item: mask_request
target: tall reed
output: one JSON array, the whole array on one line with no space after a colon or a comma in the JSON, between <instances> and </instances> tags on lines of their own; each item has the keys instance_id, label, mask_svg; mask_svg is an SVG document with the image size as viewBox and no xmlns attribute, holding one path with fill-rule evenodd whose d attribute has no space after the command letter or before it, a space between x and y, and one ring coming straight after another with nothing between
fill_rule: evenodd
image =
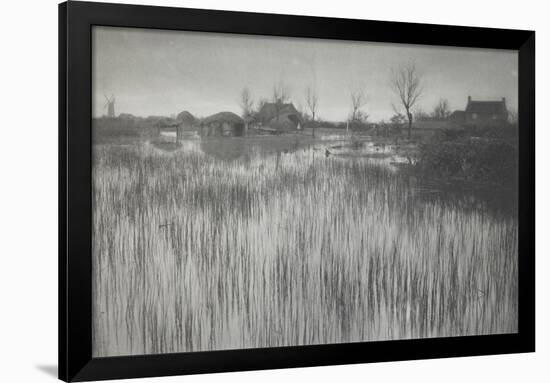
<instances>
[{"instance_id":1,"label":"tall reed","mask_svg":"<svg viewBox=\"0 0 550 383\"><path fill-rule=\"evenodd\" d=\"M219 160L190 145L169 154L151 147L96 145L94 149L93 186L93 356L106 356L196 351L517 332L517 217L495 214L486 208L466 209L460 203L422 197L413 180L359 158L325 157L306 149L281 155L264 155L259 151L232 161Z\"/></svg>"}]
</instances>

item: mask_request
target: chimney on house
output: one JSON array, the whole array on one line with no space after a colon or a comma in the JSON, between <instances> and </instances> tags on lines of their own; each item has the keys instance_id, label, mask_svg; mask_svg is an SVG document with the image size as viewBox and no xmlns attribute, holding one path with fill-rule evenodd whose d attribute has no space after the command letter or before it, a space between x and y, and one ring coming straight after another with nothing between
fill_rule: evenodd
<instances>
[{"instance_id":1,"label":"chimney on house","mask_svg":"<svg viewBox=\"0 0 550 383\"><path fill-rule=\"evenodd\" d=\"M502 97L502 103L506 103L506 98L504 97Z\"/></svg>"},{"instance_id":2,"label":"chimney on house","mask_svg":"<svg viewBox=\"0 0 550 383\"><path fill-rule=\"evenodd\" d=\"M471 97L469 94L468 99L468 104L471 103Z\"/></svg>"}]
</instances>

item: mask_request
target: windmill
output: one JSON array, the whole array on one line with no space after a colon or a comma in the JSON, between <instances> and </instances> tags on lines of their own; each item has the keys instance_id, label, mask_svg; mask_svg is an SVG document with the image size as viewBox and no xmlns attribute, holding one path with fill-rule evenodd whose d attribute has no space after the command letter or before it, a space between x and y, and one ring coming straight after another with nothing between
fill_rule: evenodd
<instances>
[{"instance_id":1,"label":"windmill","mask_svg":"<svg viewBox=\"0 0 550 383\"><path fill-rule=\"evenodd\" d=\"M107 117L114 118L115 116L115 98L112 94L110 98L105 95L104 95L106 102L104 106L107 110Z\"/></svg>"}]
</instances>

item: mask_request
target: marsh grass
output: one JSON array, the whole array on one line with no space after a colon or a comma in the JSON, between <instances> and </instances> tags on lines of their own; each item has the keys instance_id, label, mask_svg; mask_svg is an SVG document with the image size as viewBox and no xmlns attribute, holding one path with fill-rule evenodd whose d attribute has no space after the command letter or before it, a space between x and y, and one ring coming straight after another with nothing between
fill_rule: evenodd
<instances>
[{"instance_id":1,"label":"marsh grass","mask_svg":"<svg viewBox=\"0 0 550 383\"><path fill-rule=\"evenodd\" d=\"M460 204L422 197L410 178L360 159L317 156L307 149L276 156L253 152L245 157L225 161L206 154L191 144L169 154L147 145L127 146L95 145L94 149L93 188L93 356L106 356L197 351L483 334L517 332L517 220L514 215L498 215L485 208L464 209Z\"/></svg>"}]
</instances>

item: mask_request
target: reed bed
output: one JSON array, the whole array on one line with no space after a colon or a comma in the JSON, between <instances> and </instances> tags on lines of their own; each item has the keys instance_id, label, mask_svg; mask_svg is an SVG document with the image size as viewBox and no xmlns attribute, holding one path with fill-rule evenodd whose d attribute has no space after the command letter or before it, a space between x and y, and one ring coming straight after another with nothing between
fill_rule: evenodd
<instances>
[{"instance_id":1,"label":"reed bed","mask_svg":"<svg viewBox=\"0 0 550 383\"><path fill-rule=\"evenodd\" d=\"M383 340L517 332L517 217L495 213L481 205L474 210L440 199L420 198L413 179L357 158L327 157L306 149L274 156L252 151L248 156L228 162L208 155L192 144L167 154L148 145L132 146L94 145L93 188L93 353L95 357Z\"/></svg>"}]
</instances>

